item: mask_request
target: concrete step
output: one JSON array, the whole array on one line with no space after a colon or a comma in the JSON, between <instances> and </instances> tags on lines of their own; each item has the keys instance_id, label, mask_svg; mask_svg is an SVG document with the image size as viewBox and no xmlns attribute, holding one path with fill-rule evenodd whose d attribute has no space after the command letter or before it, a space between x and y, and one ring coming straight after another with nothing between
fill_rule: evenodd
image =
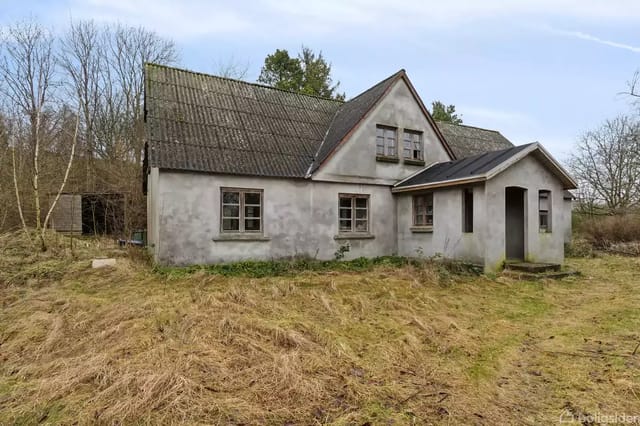
<instances>
[{"instance_id":1,"label":"concrete step","mask_svg":"<svg viewBox=\"0 0 640 426\"><path fill-rule=\"evenodd\" d=\"M542 273L561 270L561 264L545 263L519 262L508 262L504 265L506 270L529 273Z\"/></svg>"},{"instance_id":2,"label":"concrete step","mask_svg":"<svg viewBox=\"0 0 640 426\"><path fill-rule=\"evenodd\" d=\"M546 279L560 279L571 276L575 276L580 275L579 271L570 270L552 271L534 273L505 269L502 274L508 277L520 280L531 281Z\"/></svg>"}]
</instances>

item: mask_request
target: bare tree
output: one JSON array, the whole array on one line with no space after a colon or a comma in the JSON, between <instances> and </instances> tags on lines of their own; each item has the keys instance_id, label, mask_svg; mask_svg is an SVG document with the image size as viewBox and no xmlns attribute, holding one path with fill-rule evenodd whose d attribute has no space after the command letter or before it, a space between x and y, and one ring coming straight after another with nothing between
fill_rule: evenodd
<instances>
[{"instance_id":1,"label":"bare tree","mask_svg":"<svg viewBox=\"0 0 640 426\"><path fill-rule=\"evenodd\" d=\"M215 69L214 73L219 76L232 79L243 80L247 78L250 63L248 61L244 63L236 60L234 56L230 56L227 61L216 61L214 65Z\"/></svg>"},{"instance_id":2,"label":"bare tree","mask_svg":"<svg viewBox=\"0 0 640 426\"><path fill-rule=\"evenodd\" d=\"M39 234L42 230L40 195L40 154L43 135L43 117L45 113L45 109L52 100L51 94L56 65L56 60L53 49L54 39L50 33L33 21L27 21L8 28L3 58L0 62L0 75L3 79L2 92L18 109L28 122L30 131L28 144L32 155L32 186L35 209L36 228ZM46 251L46 244L43 237L41 241L41 249Z\"/></svg>"},{"instance_id":3,"label":"bare tree","mask_svg":"<svg viewBox=\"0 0 640 426\"><path fill-rule=\"evenodd\" d=\"M134 157L130 159L140 166L143 152L143 130L142 99L144 91L144 63L171 64L177 62L178 58L177 50L173 41L164 39L156 34L141 27L136 28L118 25L111 29L111 51L109 57L110 67L122 93L124 104L124 115L130 120L127 124L127 140Z\"/></svg>"},{"instance_id":4,"label":"bare tree","mask_svg":"<svg viewBox=\"0 0 640 426\"><path fill-rule=\"evenodd\" d=\"M580 185L592 199L591 202L601 203L613 212L623 211L640 203L640 124L629 117L621 116L611 120L607 120L603 125L596 129L585 133L577 144L576 149L569 161L569 166Z\"/></svg>"},{"instance_id":5,"label":"bare tree","mask_svg":"<svg viewBox=\"0 0 640 426\"><path fill-rule=\"evenodd\" d=\"M629 91L624 93L632 97L636 98L640 98L640 70L637 70L632 78L628 83L629 89Z\"/></svg>"},{"instance_id":6,"label":"bare tree","mask_svg":"<svg viewBox=\"0 0 640 426\"><path fill-rule=\"evenodd\" d=\"M45 251L47 247L45 238L47 225L58 198L65 187L73 161L77 139L79 115L77 116L76 125L65 173L56 197L43 216L40 181L41 175L41 156L49 154L48 145L51 141L51 125L55 125L55 115L50 110L55 107L55 98L57 58L54 51L54 38L48 31L32 20L12 26L8 29L4 44L3 55L0 61L0 76L3 84L0 89L15 108L18 119L23 121L28 129L28 135L25 146L21 147L23 152L29 152L32 160L30 174L35 212L35 226L41 250ZM12 154L13 176L17 204L23 228L26 230L27 225L24 217L18 182L15 155L17 143L13 145Z\"/></svg>"},{"instance_id":7,"label":"bare tree","mask_svg":"<svg viewBox=\"0 0 640 426\"><path fill-rule=\"evenodd\" d=\"M71 96L78 99L81 116L81 123L86 163L86 180L88 188L94 186L94 176L92 162L96 154L95 129L102 96L103 96L102 79L106 64L104 52L103 39L100 28L92 21L80 21L71 23L68 31L62 40L59 58L62 67L68 77L66 84Z\"/></svg>"}]
</instances>

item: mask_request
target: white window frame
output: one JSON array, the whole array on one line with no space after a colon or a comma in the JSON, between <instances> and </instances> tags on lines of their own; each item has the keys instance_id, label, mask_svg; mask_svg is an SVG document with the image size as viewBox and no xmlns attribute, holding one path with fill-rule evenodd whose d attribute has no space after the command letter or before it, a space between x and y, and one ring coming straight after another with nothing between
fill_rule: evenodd
<instances>
[{"instance_id":1,"label":"white window frame","mask_svg":"<svg viewBox=\"0 0 640 426\"><path fill-rule=\"evenodd\" d=\"M360 194L340 193L338 199L338 230L339 234L365 234L369 233L370 227L370 194ZM364 230L357 230L357 222L361 222L364 221L366 225ZM365 207L359 207L356 200L363 199L366 201ZM350 225L349 229L344 229L342 225L342 221L349 221ZM350 200L350 205L342 207L342 200ZM349 218L343 217L342 215L342 211L349 211ZM365 211L365 218L359 217L358 218L359 212Z\"/></svg>"},{"instance_id":2,"label":"white window frame","mask_svg":"<svg viewBox=\"0 0 640 426\"><path fill-rule=\"evenodd\" d=\"M405 160L418 161L424 161L424 151L423 132L409 129L404 129L403 134L403 157ZM415 156L416 152L419 153L417 157ZM409 155L407 155L407 150L409 151ZM416 145L420 149L416 149Z\"/></svg>"},{"instance_id":3,"label":"white window frame","mask_svg":"<svg viewBox=\"0 0 640 426\"><path fill-rule=\"evenodd\" d=\"M544 233L552 233L552 191L543 189L538 191L538 212L539 232ZM542 216L546 217L546 225L543 225ZM544 200L546 200L546 209L542 209Z\"/></svg>"},{"instance_id":4,"label":"white window frame","mask_svg":"<svg viewBox=\"0 0 640 426\"><path fill-rule=\"evenodd\" d=\"M398 158L398 131L397 127L382 125L376 125L376 156L391 158ZM378 152L382 147L382 153ZM382 135L379 135L380 131L382 131Z\"/></svg>"},{"instance_id":5,"label":"white window frame","mask_svg":"<svg viewBox=\"0 0 640 426\"><path fill-rule=\"evenodd\" d=\"M412 222L414 227L432 228L434 221L434 192L427 192L425 193L416 194L412 196ZM418 213L418 207L420 206L417 199L424 199L424 205L425 211L421 214ZM431 213L429 213L429 207L431 207ZM432 218L431 219L429 224L429 217ZM424 219L424 223L422 223L422 219Z\"/></svg>"},{"instance_id":6,"label":"white window frame","mask_svg":"<svg viewBox=\"0 0 640 426\"><path fill-rule=\"evenodd\" d=\"M263 230L264 204L263 189L241 188L229 188L225 187L220 189L220 232L226 234L261 234ZM239 220L239 225L238 229L228 230L224 229L224 219L235 220ZM224 193L238 193L238 203L224 203ZM224 216L224 206L238 206L238 216ZM245 194L258 194L260 197L260 204L247 204ZM259 230L247 230L245 220L259 220ZM259 207L260 211L259 217L246 216L246 207Z\"/></svg>"}]
</instances>

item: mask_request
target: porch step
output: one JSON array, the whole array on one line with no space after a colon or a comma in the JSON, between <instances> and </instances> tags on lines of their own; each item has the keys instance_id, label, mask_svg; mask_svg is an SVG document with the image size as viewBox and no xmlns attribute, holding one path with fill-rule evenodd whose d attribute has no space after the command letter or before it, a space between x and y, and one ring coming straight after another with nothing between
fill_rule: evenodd
<instances>
[{"instance_id":1,"label":"porch step","mask_svg":"<svg viewBox=\"0 0 640 426\"><path fill-rule=\"evenodd\" d=\"M560 279L571 276L576 276L581 275L579 271L572 270L552 271L537 273L525 272L513 270L505 269L502 274L505 276L515 279L528 281L532 281L546 279Z\"/></svg>"},{"instance_id":2,"label":"porch step","mask_svg":"<svg viewBox=\"0 0 640 426\"><path fill-rule=\"evenodd\" d=\"M561 270L561 264L545 263L519 262L507 262L504 269L512 271L528 273L533 273L535 274Z\"/></svg>"}]
</instances>

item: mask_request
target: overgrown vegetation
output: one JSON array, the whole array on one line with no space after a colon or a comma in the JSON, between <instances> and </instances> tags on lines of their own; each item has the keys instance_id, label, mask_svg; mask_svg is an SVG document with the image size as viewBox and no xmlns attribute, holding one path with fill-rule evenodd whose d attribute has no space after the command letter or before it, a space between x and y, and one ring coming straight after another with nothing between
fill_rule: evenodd
<instances>
[{"instance_id":1,"label":"overgrown vegetation","mask_svg":"<svg viewBox=\"0 0 640 426\"><path fill-rule=\"evenodd\" d=\"M464 274L462 273L477 274L479 271L477 266L460 262L429 259L421 260L395 256L381 256L383 257L367 258L362 257L352 260L332 260L322 261L303 258L299 259L264 261L246 261L226 264L200 265L184 267L166 267L158 266L154 267L154 271L170 279L182 278L199 273L215 274L225 276L240 276L256 278L283 276L289 276L305 272L357 272L370 271L377 267L398 268L409 266L420 268L427 266L435 269L443 276L452 273Z\"/></svg>"},{"instance_id":2,"label":"overgrown vegetation","mask_svg":"<svg viewBox=\"0 0 640 426\"><path fill-rule=\"evenodd\" d=\"M394 257L346 262L262 262L215 268L179 268L153 271L139 251L132 252L143 259L134 261L127 253L102 240L75 240L73 252L68 238L55 239L49 252L33 254L20 233L0 238L0 424L138 423L239 424L470 424L556 423L567 406L582 413L637 413L640 406L640 350L633 352L639 343L640 259L607 256L568 262L585 276L550 282L521 282L502 277L460 275L433 262L413 262ZM117 267L91 270L88 259L100 255L118 256ZM254 278L277 270L278 276Z\"/></svg>"},{"instance_id":3,"label":"overgrown vegetation","mask_svg":"<svg viewBox=\"0 0 640 426\"><path fill-rule=\"evenodd\" d=\"M592 250L607 251L620 254L635 255L640 255L640 214L628 214L624 215L611 215L589 216L584 217L576 216L579 220L574 220L575 236L573 246L579 251L583 251L588 244Z\"/></svg>"}]
</instances>

